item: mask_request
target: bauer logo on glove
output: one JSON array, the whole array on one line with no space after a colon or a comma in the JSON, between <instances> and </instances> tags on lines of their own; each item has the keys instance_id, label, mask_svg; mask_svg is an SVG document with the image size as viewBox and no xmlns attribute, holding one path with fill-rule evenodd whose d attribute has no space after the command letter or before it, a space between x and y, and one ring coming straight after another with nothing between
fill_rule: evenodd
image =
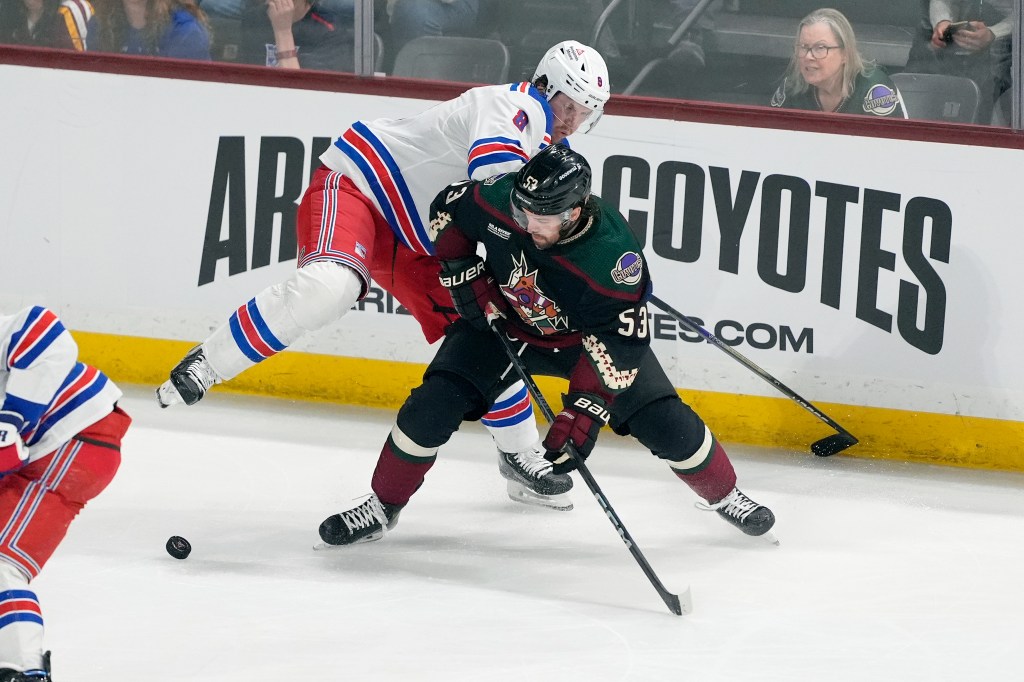
<instances>
[{"instance_id":1,"label":"bauer logo on glove","mask_svg":"<svg viewBox=\"0 0 1024 682\"><path fill-rule=\"evenodd\" d=\"M566 451L567 446L572 446L581 459L586 459L592 451L601 428L610 420L610 414L603 399L597 395L579 392L574 392L563 396L564 409L555 418L543 442L546 451L545 458L553 464L553 473L560 474L574 470L577 466L575 461Z\"/></svg>"}]
</instances>

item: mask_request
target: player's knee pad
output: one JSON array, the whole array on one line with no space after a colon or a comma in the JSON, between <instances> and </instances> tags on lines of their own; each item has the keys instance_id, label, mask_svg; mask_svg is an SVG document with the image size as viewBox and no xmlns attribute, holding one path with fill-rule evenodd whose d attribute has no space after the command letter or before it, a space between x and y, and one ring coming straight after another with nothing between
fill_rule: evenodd
<instances>
[{"instance_id":1,"label":"player's knee pad","mask_svg":"<svg viewBox=\"0 0 1024 682\"><path fill-rule=\"evenodd\" d=\"M627 423L628 431L657 456L670 461L682 461L692 456L704 446L707 429L701 418L688 406L677 397L667 397L655 401L636 411Z\"/></svg>"},{"instance_id":2,"label":"player's knee pad","mask_svg":"<svg viewBox=\"0 0 1024 682\"><path fill-rule=\"evenodd\" d=\"M466 419L478 418L487 408L482 395L467 380L448 372L434 372L427 376L423 383L412 391L400 410L396 422L400 430L419 446L426 448L439 446L445 443Z\"/></svg>"},{"instance_id":3,"label":"player's knee pad","mask_svg":"<svg viewBox=\"0 0 1024 682\"><path fill-rule=\"evenodd\" d=\"M341 318L356 302L362 293L363 285L361 278L349 267L333 261L315 261L296 270L293 276L281 285L286 308L296 324L308 331L319 329Z\"/></svg>"},{"instance_id":4,"label":"player's knee pad","mask_svg":"<svg viewBox=\"0 0 1024 682\"><path fill-rule=\"evenodd\" d=\"M19 590L24 589L29 583L29 577L20 569L7 561L0 559L0 593L6 592L10 590Z\"/></svg>"}]
</instances>

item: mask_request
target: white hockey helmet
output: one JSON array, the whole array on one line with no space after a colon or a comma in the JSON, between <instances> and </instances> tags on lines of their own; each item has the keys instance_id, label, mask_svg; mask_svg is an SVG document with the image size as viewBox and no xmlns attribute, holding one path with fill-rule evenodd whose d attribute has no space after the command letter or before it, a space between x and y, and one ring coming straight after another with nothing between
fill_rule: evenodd
<instances>
[{"instance_id":1,"label":"white hockey helmet","mask_svg":"<svg viewBox=\"0 0 1024 682\"><path fill-rule=\"evenodd\" d=\"M549 101L560 91L580 104L592 110L591 114L581 126L579 132L585 133L594 127L603 113L603 107L610 97L609 75L605 61L596 50L575 40L567 40L557 44L548 50L542 58L533 77L533 84L540 89ZM544 79L539 85L538 79Z\"/></svg>"}]
</instances>

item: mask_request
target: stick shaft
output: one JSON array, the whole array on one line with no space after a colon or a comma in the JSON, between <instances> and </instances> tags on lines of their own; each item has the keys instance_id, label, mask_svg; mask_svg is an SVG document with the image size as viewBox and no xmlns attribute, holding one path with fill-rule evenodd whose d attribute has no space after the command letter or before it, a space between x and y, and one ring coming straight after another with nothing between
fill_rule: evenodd
<instances>
[{"instance_id":1,"label":"stick shaft","mask_svg":"<svg viewBox=\"0 0 1024 682\"><path fill-rule=\"evenodd\" d=\"M691 612L692 606L689 590L687 590L682 601L679 596L668 591L660 580L618 516L576 449L571 443L566 446L567 453L574 459L577 470L622 540L670 611L677 615ZM511 366L525 383L530 394L547 422L552 423L555 417L554 413L532 378L526 370L508 337L492 322L492 329L499 339L508 357Z\"/></svg>"},{"instance_id":2,"label":"stick shaft","mask_svg":"<svg viewBox=\"0 0 1024 682\"><path fill-rule=\"evenodd\" d=\"M697 333L710 343L729 355L734 359L813 415L844 436L851 446L858 442L856 437L807 400L788 387L772 375L744 356L710 332L654 295L650 297L651 302L692 332Z\"/></svg>"}]
</instances>

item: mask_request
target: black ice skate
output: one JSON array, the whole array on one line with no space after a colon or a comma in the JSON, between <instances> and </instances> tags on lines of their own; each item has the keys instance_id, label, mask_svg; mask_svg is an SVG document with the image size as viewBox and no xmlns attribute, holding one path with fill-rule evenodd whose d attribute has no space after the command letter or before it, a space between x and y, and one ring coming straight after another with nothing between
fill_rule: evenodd
<instances>
[{"instance_id":1,"label":"black ice skate","mask_svg":"<svg viewBox=\"0 0 1024 682\"><path fill-rule=\"evenodd\" d=\"M50 674L50 652L48 651L43 656L43 669L30 670L26 671L16 671L6 668L0 668L0 682L51 682L52 678Z\"/></svg>"},{"instance_id":2,"label":"black ice skate","mask_svg":"<svg viewBox=\"0 0 1024 682\"><path fill-rule=\"evenodd\" d=\"M319 528L320 537L327 546L341 546L373 541L381 539L388 531L394 528L397 523L402 506L383 503L372 492L367 499L357 506L347 511L330 516L322 522Z\"/></svg>"},{"instance_id":3,"label":"black ice skate","mask_svg":"<svg viewBox=\"0 0 1024 682\"><path fill-rule=\"evenodd\" d=\"M763 536L774 544L778 544L778 540L770 532L775 522L774 514L770 509L753 501L738 489L734 487L728 495L717 503L711 504L697 501L696 506L700 509L707 511L716 511L718 515L739 529L744 533L751 536Z\"/></svg>"},{"instance_id":4,"label":"black ice skate","mask_svg":"<svg viewBox=\"0 0 1024 682\"><path fill-rule=\"evenodd\" d=\"M157 391L157 398L162 408L178 403L183 402L187 405L193 405L201 400L210 387L221 382L221 379L209 363L201 345L193 348L178 364L170 373L170 379L164 382Z\"/></svg>"},{"instance_id":5,"label":"black ice skate","mask_svg":"<svg viewBox=\"0 0 1024 682\"><path fill-rule=\"evenodd\" d=\"M510 498L514 501L546 507L562 511L573 510L573 504L566 493L573 487L572 478L567 474L551 474L552 464L543 457L545 450L536 446L525 451L513 453L499 451L499 471L507 481L507 491Z\"/></svg>"}]
</instances>

